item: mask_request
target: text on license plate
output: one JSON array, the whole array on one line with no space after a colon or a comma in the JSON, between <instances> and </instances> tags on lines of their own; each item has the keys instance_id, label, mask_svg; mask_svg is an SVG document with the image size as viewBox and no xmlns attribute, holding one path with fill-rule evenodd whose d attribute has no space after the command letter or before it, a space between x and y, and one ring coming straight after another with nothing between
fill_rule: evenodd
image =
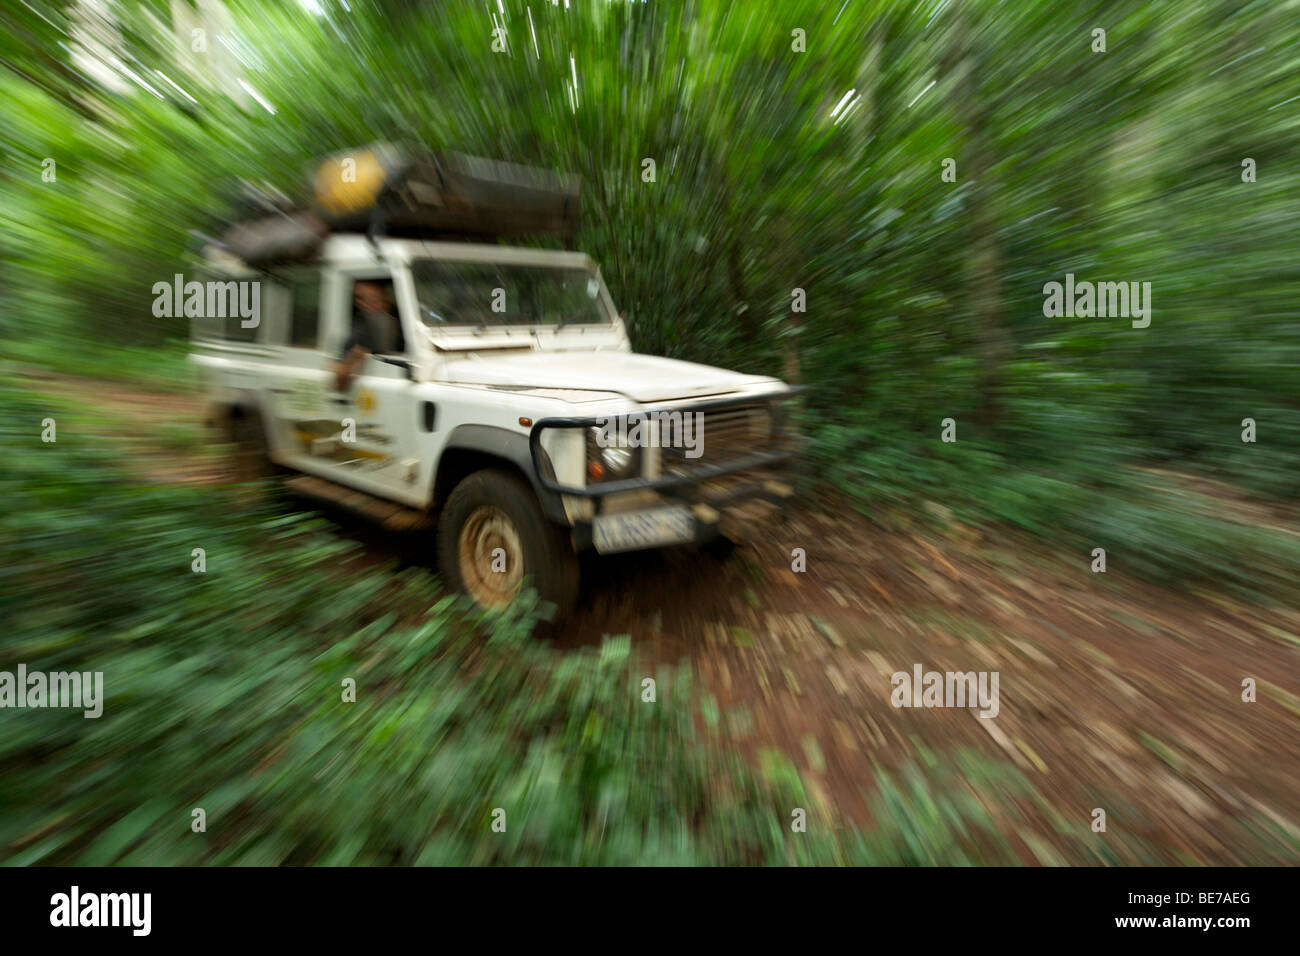
<instances>
[{"instance_id":1,"label":"text on license plate","mask_svg":"<svg viewBox=\"0 0 1300 956\"><path fill-rule=\"evenodd\" d=\"M684 506L668 506L646 510L608 515L598 515L594 518L593 542L597 551L607 553L641 549L692 540L694 536L694 521L689 509Z\"/></svg>"}]
</instances>

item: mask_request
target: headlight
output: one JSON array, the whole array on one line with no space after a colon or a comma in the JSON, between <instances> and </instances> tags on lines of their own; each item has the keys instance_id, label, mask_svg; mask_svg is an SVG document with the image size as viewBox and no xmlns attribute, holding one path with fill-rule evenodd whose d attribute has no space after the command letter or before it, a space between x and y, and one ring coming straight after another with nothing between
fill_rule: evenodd
<instances>
[{"instance_id":1,"label":"headlight","mask_svg":"<svg viewBox=\"0 0 1300 956\"><path fill-rule=\"evenodd\" d=\"M628 448L616 447L601 449L601 458L608 470L617 473L625 472L631 464L633 457L632 450Z\"/></svg>"},{"instance_id":2,"label":"headlight","mask_svg":"<svg viewBox=\"0 0 1300 956\"><path fill-rule=\"evenodd\" d=\"M588 433L588 463L587 474L589 483L625 479L639 474L640 450L634 446L624 445L602 445L602 429L594 426Z\"/></svg>"}]
</instances>

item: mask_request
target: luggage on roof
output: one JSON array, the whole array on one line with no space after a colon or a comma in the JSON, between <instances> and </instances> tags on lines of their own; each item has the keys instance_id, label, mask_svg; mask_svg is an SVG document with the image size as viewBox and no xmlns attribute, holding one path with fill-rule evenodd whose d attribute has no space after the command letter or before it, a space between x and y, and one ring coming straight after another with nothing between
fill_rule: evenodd
<instances>
[{"instance_id":1,"label":"luggage on roof","mask_svg":"<svg viewBox=\"0 0 1300 956\"><path fill-rule=\"evenodd\" d=\"M577 176L456 153L438 154L382 143L325 157L314 173L312 205L233 225L224 238L226 248L252 266L305 260L315 255L328 232L363 232L377 236L487 240L531 236L556 236L571 245L576 235L580 205L580 180Z\"/></svg>"},{"instance_id":2,"label":"luggage on roof","mask_svg":"<svg viewBox=\"0 0 1300 956\"><path fill-rule=\"evenodd\" d=\"M264 218L237 223L226 232L221 241L226 250L246 263L256 267L309 261L316 256L328 233L325 224L311 212L278 213Z\"/></svg>"},{"instance_id":3,"label":"luggage on roof","mask_svg":"<svg viewBox=\"0 0 1300 956\"><path fill-rule=\"evenodd\" d=\"M333 229L366 231L374 221L386 235L461 235L485 237L515 237L529 235L555 235L570 239L576 234L580 192L580 179L532 167L458 154L412 153L387 144L329 156L320 166L315 179L316 201L324 218Z\"/></svg>"}]
</instances>

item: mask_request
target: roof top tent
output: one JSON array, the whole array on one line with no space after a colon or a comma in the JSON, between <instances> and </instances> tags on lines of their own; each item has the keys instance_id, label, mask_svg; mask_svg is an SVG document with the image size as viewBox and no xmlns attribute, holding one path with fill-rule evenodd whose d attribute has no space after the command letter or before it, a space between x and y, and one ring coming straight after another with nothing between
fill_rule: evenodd
<instances>
[{"instance_id":1,"label":"roof top tent","mask_svg":"<svg viewBox=\"0 0 1300 956\"><path fill-rule=\"evenodd\" d=\"M315 170L313 203L297 208L281 208L273 215L238 223L227 232L222 242L230 252L255 267L312 259L330 232L364 233L375 239L383 236L481 241L547 236L562 238L567 249L574 248L580 208L581 178L536 168L454 153L437 154L382 144L328 156Z\"/></svg>"}]
</instances>

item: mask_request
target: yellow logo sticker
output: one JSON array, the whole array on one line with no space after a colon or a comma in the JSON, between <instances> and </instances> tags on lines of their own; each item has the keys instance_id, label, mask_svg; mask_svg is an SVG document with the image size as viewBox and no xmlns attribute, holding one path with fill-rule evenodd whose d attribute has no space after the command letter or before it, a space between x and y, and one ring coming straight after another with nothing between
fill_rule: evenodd
<instances>
[{"instance_id":1,"label":"yellow logo sticker","mask_svg":"<svg viewBox=\"0 0 1300 956\"><path fill-rule=\"evenodd\" d=\"M363 411L369 412L374 410L377 404L374 394L368 390L364 389L359 389L356 396L355 403L356 407Z\"/></svg>"}]
</instances>

